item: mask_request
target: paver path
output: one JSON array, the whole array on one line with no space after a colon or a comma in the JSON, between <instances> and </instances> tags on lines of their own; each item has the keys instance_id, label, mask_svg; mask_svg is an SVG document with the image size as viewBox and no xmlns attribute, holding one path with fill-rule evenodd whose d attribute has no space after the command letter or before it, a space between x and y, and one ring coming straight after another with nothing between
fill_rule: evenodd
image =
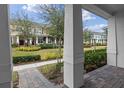
<instances>
[{"instance_id":1,"label":"paver path","mask_svg":"<svg viewBox=\"0 0 124 93\"><path fill-rule=\"evenodd\" d=\"M18 71L19 77L19 88L56 88L60 86L56 86L52 83L47 80L36 68L31 68L27 69L21 70Z\"/></svg>"},{"instance_id":2,"label":"paver path","mask_svg":"<svg viewBox=\"0 0 124 93\"><path fill-rule=\"evenodd\" d=\"M17 71L26 69L31 68L32 68L45 65L55 63L57 63L57 60L49 60L51 61L46 61L35 63L23 65L15 66L13 67L13 71ZM63 60L63 59L62 58L62 60Z\"/></svg>"}]
</instances>

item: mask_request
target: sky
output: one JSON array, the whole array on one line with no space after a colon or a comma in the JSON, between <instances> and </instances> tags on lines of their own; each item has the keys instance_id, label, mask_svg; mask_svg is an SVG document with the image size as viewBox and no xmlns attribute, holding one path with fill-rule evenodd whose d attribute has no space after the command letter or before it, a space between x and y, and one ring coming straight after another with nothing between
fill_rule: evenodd
<instances>
[{"instance_id":1,"label":"sky","mask_svg":"<svg viewBox=\"0 0 124 93\"><path fill-rule=\"evenodd\" d=\"M106 20L101 17L94 14L83 9L82 10L82 18L83 26L81 27L86 28L87 28L92 31L98 32L102 32L103 31L102 28L106 26L107 26L107 20ZM36 15L38 14L38 10L36 10L37 6L36 4L27 4L29 5L23 4L19 4L15 5L13 4L12 6L12 4L8 7L10 7L10 19L12 15L19 11L23 11L22 10L27 12L30 18L35 22L42 23L42 19L41 21L40 18ZM61 5L61 6L65 7L62 5Z\"/></svg>"}]
</instances>

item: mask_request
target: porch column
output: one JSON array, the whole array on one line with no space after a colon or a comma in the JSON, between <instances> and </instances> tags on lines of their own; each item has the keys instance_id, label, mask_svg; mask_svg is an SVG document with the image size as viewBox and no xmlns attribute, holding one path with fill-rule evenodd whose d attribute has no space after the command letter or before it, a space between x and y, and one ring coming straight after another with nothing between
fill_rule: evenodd
<instances>
[{"instance_id":1,"label":"porch column","mask_svg":"<svg viewBox=\"0 0 124 93\"><path fill-rule=\"evenodd\" d=\"M82 22L82 18L81 5L76 5L68 4L70 5L65 5L65 18L64 39L64 82L65 86L73 88L80 87L83 85L83 39Z\"/></svg>"},{"instance_id":2,"label":"porch column","mask_svg":"<svg viewBox=\"0 0 124 93\"><path fill-rule=\"evenodd\" d=\"M30 45L32 45L32 39L31 37L29 43L30 41Z\"/></svg>"},{"instance_id":3,"label":"porch column","mask_svg":"<svg viewBox=\"0 0 124 93\"><path fill-rule=\"evenodd\" d=\"M19 46L19 36L16 36L16 42Z\"/></svg>"},{"instance_id":4,"label":"porch column","mask_svg":"<svg viewBox=\"0 0 124 93\"><path fill-rule=\"evenodd\" d=\"M36 44L38 44L38 37L36 37Z\"/></svg>"},{"instance_id":5,"label":"porch column","mask_svg":"<svg viewBox=\"0 0 124 93\"><path fill-rule=\"evenodd\" d=\"M55 37L54 42L56 45L57 43L57 39Z\"/></svg>"},{"instance_id":6,"label":"porch column","mask_svg":"<svg viewBox=\"0 0 124 93\"><path fill-rule=\"evenodd\" d=\"M117 36L116 29L116 25L115 16L114 16L108 19L108 34L107 47L107 63L108 65L117 66L117 45L116 42L117 44L117 39L116 34Z\"/></svg>"},{"instance_id":7,"label":"porch column","mask_svg":"<svg viewBox=\"0 0 124 93\"><path fill-rule=\"evenodd\" d=\"M47 36L46 39L46 44L50 43L48 42L49 40Z\"/></svg>"},{"instance_id":8,"label":"porch column","mask_svg":"<svg viewBox=\"0 0 124 93\"><path fill-rule=\"evenodd\" d=\"M11 55L11 51L10 38L8 28L8 9L7 5L5 5L1 4L0 7L0 12L1 10L0 17L0 88L7 88L11 87L12 75L12 64Z\"/></svg>"}]
</instances>

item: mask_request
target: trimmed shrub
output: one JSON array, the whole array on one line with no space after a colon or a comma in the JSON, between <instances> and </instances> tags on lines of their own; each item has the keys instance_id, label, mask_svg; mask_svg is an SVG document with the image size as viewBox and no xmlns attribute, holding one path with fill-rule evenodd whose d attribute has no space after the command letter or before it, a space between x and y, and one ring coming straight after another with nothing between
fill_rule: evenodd
<instances>
[{"instance_id":1,"label":"trimmed shrub","mask_svg":"<svg viewBox=\"0 0 124 93\"><path fill-rule=\"evenodd\" d=\"M59 46L55 44L41 44L38 46L42 49L49 49L58 48ZM63 45L60 47L63 48Z\"/></svg>"},{"instance_id":2,"label":"trimmed shrub","mask_svg":"<svg viewBox=\"0 0 124 93\"><path fill-rule=\"evenodd\" d=\"M61 57L59 57L59 55L57 53L53 52L46 52L48 53L43 53L45 54L41 56L41 60L50 60L51 59L62 58L62 54Z\"/></svg>"},{"instance_id":3,"label":"trimmed shrub","mask_svg":"<svg viewBox=\"0 0 124 93\"><path fill-rule=\"evenodd\" d=\"M96 50L92 51L94 50L85 51L85 58L84 56L85 59L84 66L86 70L94 68L92 69L95 69L102 66L106 64L107 57L106 53L106 49L97 49L99 50Z\"/></svg>"},{"instance_id":4,"label":"trimmed shrub","mask_svg":"<svg viewBox=\"0 0 124 93\"><path fill-rule=\"evenodd\" d=\"M28 56L23 56L13 57L13 63L15 64L28 62L32 62L41 60L41 59L40 55L32 55Z\"/></svg>"},{"instance_id":5,"label":"trimmed shrub","mask_svg":"<svg viewBox=\"0 0 124 93\"><path fill-rule=\"evenodd\" d=\"M18 47L18 44L12 44L11 46L14 48Z\"/></svg>"},{"instance_id":6,"label":"trimmed shrub","mask_svg":"<svg viewBox=\"0 0 124 93\"><path fill-rule=\"evenodd\" d=\"M18 51L36 51L40 50L40 47L32 46L28 46L30 47L19 47L15 49Z\"/></svg>"},{"instance_id":7,"label":"trimmed shrub","mask_svg":"<svg viewBox=\"0 0 124 93\"><path fill-rule=\"evenodd\" d=\"M38 46L42 49L52 49L58 47L54 44L41 44Z\"/></svg>"},{"instance_id":8,"label":"trimmed shrub","mask_svg":"<svg viewBox=\"0 0 124 93\"><path fill-rule=\"evenodd\" d=\"M84 44L84 48L90 48L92 46L90 44L84 43L83 46Z\"/></svg>"}]
</instances>

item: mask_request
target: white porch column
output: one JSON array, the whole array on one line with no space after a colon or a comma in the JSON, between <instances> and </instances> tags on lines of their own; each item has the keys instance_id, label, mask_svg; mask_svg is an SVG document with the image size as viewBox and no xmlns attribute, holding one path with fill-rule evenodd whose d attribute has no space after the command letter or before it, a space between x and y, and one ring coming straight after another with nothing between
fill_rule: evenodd
<instances>
[{"instance_id":1,"label":"white porch column","mask_svg":"<svg viewBox=\"0 0 124 93\"><path fill-rule=\"evenodd\" d=\"M111 38L110 37L111 41L111 45L114 40L115 42L113 43L117 43L113 46L113 50L116 50L114 51L116 52L112 51L115 53L112 55L116 55L116 65L117 67L121 67L124 68L124 61L123 63L124 57L124 10L122 10L118 11L115 15L115 32L112 33L115 33L115 39Z\"/></svg>"},{"instance_id":2,"label":"white porch column","mask_svg":"<svg viewBox=\"0 0 124 93\"><path fill-rule=\"evenodd\" d=\"M116 38L117 40L116 33L117 35L116 30L116 25L115 16L114 16L108 19L108 35L107 48L107 61L108 65L118 66L117 65L117 47L116 49L117 46L116 44L117 42Z\"/></svg>"},{"instance_id":3,"label":"white porch column","mask_svg":"<svg viewBox=\"0 0 124 93\"><path fill-rule=\"evenodd\" d=\"M49 42L49 40L47 36L46 38L46 44L50 43Z\"/></svg>"},{"instance_id":4,"label":"white porch column","mask_svg":"<svg viewBox=\"0 0 124 93\"><path fill-rule=\"evenodd\" d=\"M36 44L38 44L38 37L36 37Z\"/></svg>"},{"instance_id":5,"label":"white porch column","mask_svg":"<svg viewBox=\"0 0 124 93\"><path fill-rule=\"evenodd\" d=\"M0 17L0 87L11 87L12 75L12 64L11 57L10 48L11 50L10 40L8 28L8 9L7 5L2 5L1 3L0 8L0 12L1 10Z\"/></svg>"},{"instance_id":6,"label":"white porch column","mask_svg":"<svg viewBox=\"0 0 124 93\"><path fill-rule=\"evenodd\" d=\"M54 42L56 45L57 43L57 39L55 37Z\"/></svg>"},{"instance_id":7,"label":"white porch column","mask_svg":"<svg viewBox=\"0 0 124 93\"><path fill-rule=\"evenodd\" d=\"M19 44L19 36L16 36L16 43Z\"/></svg>"},{"instance_id":8,"label":"white porch column","mask_svg":"<svg viewBox=\"0 0 124 93\"><path fill-rule=\"evenodd\" d=\"M71 5L65 5L65 18L64 39L64 84L68 87L74 88L77 87L81 87L83 84L83 37L82 32L83 34L82 27L82 16L81 5L73 5L69 4Z\"/></svg>"},{"instance_id":9,"label":"white porch column","mask_svg":"<svg viewBox=\"0 0 124 93\"><path fill-rule=\"evenodd\" d=\"M30 38L30 42L29 40L30 45L32 45L32 38Z\"/></svg>"}]
</instances>

